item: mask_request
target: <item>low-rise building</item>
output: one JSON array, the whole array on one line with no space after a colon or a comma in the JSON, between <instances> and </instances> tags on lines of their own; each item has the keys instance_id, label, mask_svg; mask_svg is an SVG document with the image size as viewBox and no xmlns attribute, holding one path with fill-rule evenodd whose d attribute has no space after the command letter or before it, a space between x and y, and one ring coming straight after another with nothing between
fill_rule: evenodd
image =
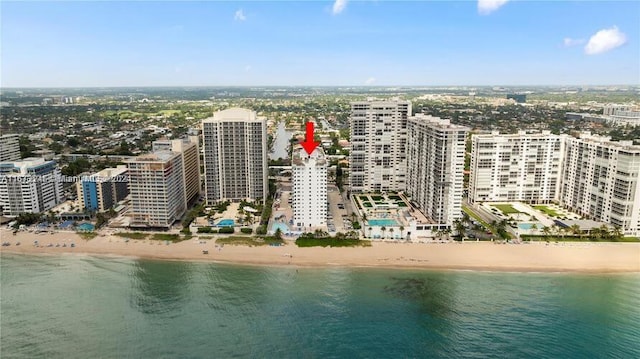
<instances>
[{"instance_id":1,"label":"low-rise building","mask_svg":"<svg viewBox=\"0 0 640 359\"><path fill-rule=\"evenodd\" d=\"M129 193L128 182L128 170L126 165L122 165L115 168L106 168L90 176L84 176L77 183L77 190L78 200L80 207L87 211L91 212L95 211L102 212L107 211L115 206L118 202L123 200Z\"/></svg>"}]
</instances>

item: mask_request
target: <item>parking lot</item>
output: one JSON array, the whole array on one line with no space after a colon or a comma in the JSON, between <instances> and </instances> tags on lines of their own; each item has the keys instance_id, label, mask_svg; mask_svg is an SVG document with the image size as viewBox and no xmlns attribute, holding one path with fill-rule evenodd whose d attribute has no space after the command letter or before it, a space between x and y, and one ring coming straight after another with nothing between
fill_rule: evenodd
<instances>
[{"instance_id":1,"label":"parking lot","mask_svg":"<svg viewBox=\"0 0 640 359\"><path fill-rule=\"evenodd\" d=\"M351 213L352 213L349 202L345 203L344 199L335 186L329 186L328 191L328 199L329 203L328 214L328 230L330 234L334 234L338 232L346 232L353 229L351 222Z\"/></svg>"}]
</instances>

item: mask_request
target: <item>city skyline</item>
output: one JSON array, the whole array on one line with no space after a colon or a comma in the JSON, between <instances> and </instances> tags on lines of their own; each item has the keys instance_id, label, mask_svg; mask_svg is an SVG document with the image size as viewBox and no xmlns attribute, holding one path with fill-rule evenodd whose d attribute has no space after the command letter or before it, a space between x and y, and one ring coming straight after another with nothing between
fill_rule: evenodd
<instances>
[{"instance_id":1,"label":"city skyline","mask_svg":"<svg viewBox=\"0 0 640 359\"><path fill-rule=\"evenodd\" d=\"M637 85L640 81L640 50L637 27L640 20L640 4L636 2L545 2L495 1L417 2L360 2L338 0L305 2L166 2L158 3L142 2L2 3L2 87L230 86L462 86L501 85L505 86L540 85Z\"/></svg>"}]
</instances>

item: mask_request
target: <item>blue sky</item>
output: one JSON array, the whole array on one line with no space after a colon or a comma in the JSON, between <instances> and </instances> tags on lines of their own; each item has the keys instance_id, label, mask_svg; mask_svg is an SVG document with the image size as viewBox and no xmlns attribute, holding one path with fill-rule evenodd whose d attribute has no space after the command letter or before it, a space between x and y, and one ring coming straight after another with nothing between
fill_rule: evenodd
<instances>
[{"instance_id":1,"label":"blue sky","mask_svg":"<svg viewBox=\"0 0 640 359\"><path fill-rule=\"evenodd\" d=\"M640 84L640 1L594 1L580 2L483 0L479 1L339 1L173 2L1 2L1 83L4 87L156 86L365 85L557 85Z\"/></svg>"}]
</instances>

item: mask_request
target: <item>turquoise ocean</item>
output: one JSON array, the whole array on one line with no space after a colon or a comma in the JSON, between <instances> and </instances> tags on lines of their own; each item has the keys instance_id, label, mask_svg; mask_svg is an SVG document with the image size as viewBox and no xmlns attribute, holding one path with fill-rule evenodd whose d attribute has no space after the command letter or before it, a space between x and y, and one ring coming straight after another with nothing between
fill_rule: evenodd
<instances>
[{"instance_id":1,"label":"turquoise ocean","mask_svg":"<svg viewBox=\"0 0 640 359\"><path fill-rule=\"evenodd\" d=\"M62 255L58 256L28 256L3 254L0 263L0 358L7 358L486 358L640 358L640 274L498 273L494 272L432 271L351 268L306 268L254 267L192 262L168 262L122 258Z\"/></svg>"}]
</instances>

